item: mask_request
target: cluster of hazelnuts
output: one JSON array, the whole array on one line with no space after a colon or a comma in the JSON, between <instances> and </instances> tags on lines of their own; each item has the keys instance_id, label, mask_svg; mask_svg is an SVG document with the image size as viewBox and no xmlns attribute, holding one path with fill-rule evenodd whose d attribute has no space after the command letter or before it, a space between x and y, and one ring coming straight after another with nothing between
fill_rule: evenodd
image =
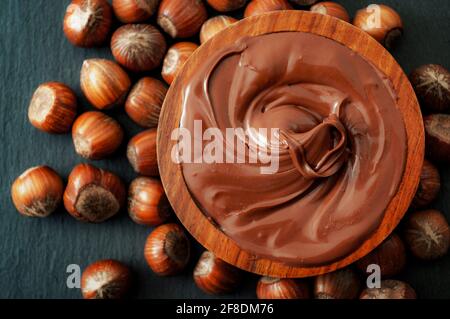
<instances>
[{"instance_id":1,"label":"cluster of hazelnuts","mask_svg":"<svg viewBox=\"0 0 450 319\"><path fill-rule=\"evenodd\" d=\"M190 241L182 227L170 221L171 209L158 176L158 167L156 153L156 129L162 105L168 88L187 59L199 46L193 42L178 42L168 49L161 28L169 36L175 39L189 38L199 34L200 44L205 42L223 29L238 21L233 17L218 15L208 19L208 11L204 1L197 0L112 0L112 6L105 0L73 0L67 9L64 21L64 33L72 44L82 47L100 46L109 40L114 16L124 24L113 33L111 39L111 50L116 62L102 59L89 59L83 63L80 80L82 92L88 100L98 111L86 112L77 117L77 99L73 90L63 83L51 82L40 85L33 95L29 108L28 116L32 125L41 130L53 134L71 133L76 153L87 159L95 160L104 159L117 151L124 138L123 130L118 121L100 111L122 105L131 119L146 130L133 137L128 143L127 156L132 167L141 176L132 181L128 190L122 180L113 173L88 164L77 165L70 174L65 188L62 179L51 167L45 166L30 168L17 178L12 185L12 197L17 210L25 216L42 217L50 215L63 202L66 210L77 219L86 222L102 222L117 214L125 205L132 220L139 224L156 227L149 235L144 248L145 259L154 273L163 276L176 275L186 268L190 258ZM415 298L415 291L405 282L389 279L404 269L406 258L405 242L414 256L423 259L435 259L447 253L450 243L450 230L443 214L436 210L419 210L430 204L439 193L440 183L439 172L430 162L425 161L418 191L412 205L416 211L408 215L404 226L403 239L394 233L380 246L353 266L314 278L312 294L308 280L261 277L256 288L257 298L334 298L338 299L363 298ZM85 298L121 298L131 288L132 276L130 269L120 261L102 260L87 266L82 277L82 293ZM424 109L430 112L444 113L450 110L450 73L440 65L424 65L411 74L411 81ZM245 273L223 261L206 250L198 261L193 272L194 282L205 292L211 294L229 293L238 287ZM362 9L356 13L353 24L361 28L388 48L403 31L403 25L399 15L391 7L379 5L381 24L377 27L370 23L370 10ZM450 162L450 114L431 114L424 119L427 136L427 153L432 160ZM210 7L220 13L234 11L245 7L244 18L271 11L293 9L292 4L285 0L205 0ZM335 2L319 2L315 0L290 0L297 5L313 5L310 11L333 16L349 23L350 17L345 8ZM381 289L366 289L361 292L361 282L356 268L364 272L368 264L380 264L383 279ZM139 74L154 70L162 65L161 76L166 83L151 77L143 77L133 85L128 73ZM146 22L155 15L160 29Z\"/></svg>"}]
</instances>

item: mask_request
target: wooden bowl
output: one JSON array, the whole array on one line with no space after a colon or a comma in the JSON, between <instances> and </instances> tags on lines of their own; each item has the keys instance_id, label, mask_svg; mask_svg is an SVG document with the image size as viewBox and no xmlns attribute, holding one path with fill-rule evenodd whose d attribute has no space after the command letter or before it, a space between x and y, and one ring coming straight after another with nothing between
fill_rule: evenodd
<instances>
[{"instance_id":1,"label":"wooden bowl","mask_svg":"<svg viewBox=\"0 0 450 319\"><path fill-rule=\"evenodd\" d=\"M279 11L245 19L228 28L200 47L190 58L170 88L163 106L159 122L157 146L158 159L161 178L169 200L179 219L196 240L226 262L253 273L277 277L305 277L327 273L351 264L367 254L380 244L396 227L408 208L417 188L424 156L424 133L422 116L415 94L405 74L392 56L375 40L358 28L332 17L303 11ZM196 66L200 64L206 56L220 47L231 44L244 35L253 36L282 31L298 31L316 34L335 40L356 52L372 63L391 80L399 97L397 105L404 119L407 135L407 153L405 170L397 193L390 202L380 225L373 235L356 250L345 258L327 265L315 267L300 267L288 265L278 261L258 257L242 249L209 221L197 206L191 196L185 183L180 165L173 163L171 159L171 151L176 142L171 140L171 131L178 127L182 111L181 96L182 88L196 70Z\"/></svg>"}]
</instances>

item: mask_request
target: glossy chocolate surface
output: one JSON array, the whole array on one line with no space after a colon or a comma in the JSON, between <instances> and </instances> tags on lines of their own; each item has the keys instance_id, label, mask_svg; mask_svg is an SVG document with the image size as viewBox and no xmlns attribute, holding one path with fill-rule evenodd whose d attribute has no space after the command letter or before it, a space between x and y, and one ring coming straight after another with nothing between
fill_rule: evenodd
<instances>
[{"instance_id":1,"label":"glossy chocolate surface","mask_svg":"<svg viewBox=\"0 0 450 319\"><path fill-rule=\"evenodd\" d=\"M406 154L406 134L402 117L396 106L396 95L389 80L365 59L335 41L316 35L298 32L282 32L241 39L232 46L223 48L204 61L183 91L183 113L180 126L194 133L194 120L202 120L202 130L217 128L225 135L226 128L241 128L248 133L251 128L279 128L279 140L275 143L261 135L251 134L241 141L245 146L244 150L223 141L223 158L230 154L246 158L245 163L182 163L182 171L189 190L203 212L242 248L259 256L273 259L295 265L312 266L324 264L343 258L361 245L375 230L382 220L386 208L397 190L403 174ZM273 174L261 174L261 167L268 164L250 162L248 149L255 145L279 152L279 170ZM192 158L199 157L192 148Z\"/></svg>"}]
</instances>

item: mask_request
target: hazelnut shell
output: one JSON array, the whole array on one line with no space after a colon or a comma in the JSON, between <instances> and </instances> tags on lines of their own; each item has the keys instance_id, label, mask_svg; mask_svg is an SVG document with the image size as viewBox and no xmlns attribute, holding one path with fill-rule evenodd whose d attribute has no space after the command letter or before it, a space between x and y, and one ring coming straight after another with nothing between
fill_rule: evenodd
<instances>
[{"instance_id":1,"label":"hazelnut shell","mask_svg":"<svg viewBox=\"0 0 450 319\"><path fill-rule=\"evenodd\" d=\"M242 278L242 271L218 258L211 252L205 251L201 256L195 267L193 275L196 286L208 294L217 295L229 293L236 289L241 284Z\"/></svg>"},{"instance_id":2,"label":"hazelnut shell","mask_svg":"<svg viewBox=\"0 0 450 319\"><path fill-rule=\"evenodd\" d=\"M346 22L350 22L350 17L346 9L341 5L335 2L327 1L323 2L321 2L314 5L310 8L310 11L313 12L332 16L342 20Z\"/></svg>"},{"instance_id":3,"label":"hazelnut shell","mask_svg":"<svg viewBox=\"0 0 450 319\"><path fill-rule=\"evenodd\" d=\"M423 109L428 112L436 112L438 113L450 111L450 73L447 69L440 65L434 64L428 64L419 67L412 72L410 76L410 80Z\"/></svg>"},{"instance_id":4,"label":"hazelnut shell","mask_svg":"<svg viewBox=\"0 0 450 319\"><path fill-rule=\"evenodd\" d=\"M314 283L314 297L317 299L355 299L359 296L361 283L357 275L353 270L349 268L345 268L329 273L316 277Z\"/></svg>"},{"instance_id":5,"label":"hazelnut shell","mask_svg":"<svg viewBox=\"0 0 450 319\"><path fill-rule=\"evenodd\" d=\"M206 0L209 5L217 11L222 12L227 12L236 10L241 8L245 6L247 0Z\"/></svg>"},{"instance_id":6,"label":"hazelnut shell","mask_svg":"<svg viewBox=\"0 0 450 319\"><path fill-rule=\"evenodd\" d=\"M125 111L132 120L140 126L150 128L157 127L161 110L168 88L166 84L156 79L149 77L144 77L137 82L133 87L125 103Z\"/></svg>"},{"instance_id":7,"label":"hazelnut shell","mask_svg":"<svg viewBox=\"0 0 450 319\"><path fill-rule=\"evenodd\" d=\"M393 276L399 274L405 266L406 262L406 252L404 243L398 235L393 233L382 243L370 253L355 263L357 267L365 275L368 265L375 264L380 266L381 274L382 278Z\"/></svg>"},{"instance_id":8,"label":"hazelnut shell","mask_svg":"<svg viewBox=\"0 0 450 319\"><path fill-rule=\"evenodd\" d=\"M251 0L245 9L244 16L246 18L252 16L261 14L274 11L283 10L288 10L292 9L292 7L287 0Z\"/></svg>"},{"instance_id":9,"label":"hazelnut shell","mask_svg":"<svg viewBox=\"0 0 450 319\"><path fill-rule=\"evenodd\" d=\"M238 21L238 20L232 17L227 16L223 15L219 15L221 16L216 16L207 20L202 26L200 32L200 42L203 43L205 42L214 36L219 32L236 22Z\"/></svg>"},{"instance_id":10,"label":"hazelnut shell","mask_svg":"<svg viewBox=\"0 0 450 319\"><path fill-rule=\"evenodd\" d=\"M112 5L114 12L115 16L123 23L136 23L143 22L151 17L156 11L158 7L160 0L113 0Z\"/></svg>"},{"instance_id":11,"label":"hazelnut shell","mask_svg":"<svg viewBox=\"0 0 450 319\"><path fill-rule=\"evenodd\" d=\"M86 222L102 222L117 214L124 205L126 200L126 190L124 185L120 178L108 171L101 169L89 164L78 164L72 171L69 176L67 186L64 195L64 205L66 209L72 216L81 221Z\"/></svg>"},{"instance_id":12,"label":"hazelnut shell","mask_svg":"<svg viewBox=\"0 0 450 319\"><path fill-rule=\"evenodd\" d=\"M120 262L115 260L100 260L89 265L84 271L81 278L81 291L84 299L119 299L124 297L128 292L131 286L132 279L132 275L130 270L127 266Z\"/></svg>"},{"instance_id":13,"label":"hazelnut shell","mask_svg":"<svg viewBox=\"0 0 450 319\"><path fill-rule=\"evenodd\" d=\"M416 299L417 297L415 292L413 288L408 284L404 282L397 280L381 280L381 288L368 288L364 289L360 296L360 299Z\"/></svg>"},{"instance_id":14,"label":"hazelnut shell","mask_svg":"<svg viewBox=\"0 0 450 319\"><path fill-rule=\"evenodd\" d=\"M187 38L193 36L198 33L203 23L208 17L206 8L201 0L179 0L175 1L169 0L162 0L159 8L157 21L162 29L173 38Z\"/></svg>"},{"instance_id":15,"label":"hazelnut shell","mask_svg":"<svg viewBox=\"0 0 450 319\"><path fill-rule=\"evenodd\" d=\"M189 261L190 255L190 243L183 228L176 224L172 223L159 226L150 233L145 244L144 255L148 264L155 274L162 276L168 276L180 273L186 266Z\"/></svg>"},{"instance_id":16,"label":"hazelnut shell","mask_svg":"<svg viewBox=\"0 0 450 319\"><path fill-rule=\"evenodd\" d=\"M14 205L21 215L31 217L46 217L55 211L61 202L64 189L63 182L60 176L51 168L47 166L39 166L28 169L23 173L12 183L11 194Z\"/></svg>"},{"instance_id":17,"label":"hazelnut shell","mask_svg":"<svg viewBox=\"0 0 450 319\"><path fill-rule=\"evenodd\" d=\"M81 71L80 82L83 93L92 105L101 110L108 109L119 105L125 102L126 96L131 86L131 82L129 77L125 71L116 63L112 61L101 59L89 59L84 61Z\"/></svg>"},{"instance_id":18,"label":"hazelnut shell","mask_svg":"<svg viewBox=\"0 0 450 319\"><path fill-rule=\"evenodd\" d=\"M441 163L450 163L450 115L444 114L433 114L425 117L424 118L425 135L426 145L426 151L428 158L436 162Z\"/></svg>"},{"instance_id":19,"label":"hazelnut shell","mask_svg":"<svg viewBox=\"0 0 450 319\"><path fill-rule=\"evenodd\" d=\"M434 201L438 195L440 190L440 175L438 169L430 162L425 159L422 167L419 185L412 203L412 207L417 208L425 207Z\"/></svg>"},{"instance_id":20,"label":"hazelnut shell","mask_svg":"<svg viewBox=\"0 0 450 319\"><path fill-rule=\"evenodd\" d=\"M161 74L166 83L170 85L174 80L177 75L181 70L185 63L198 47L198 45L194 43L190 42L179 42L170 47L164 59L162 70Z\"/></svg>"},{"instance_id":21,"label":"hazelnut shell","mask_svg":"<svg viewBox=\"0 0 450 319\"><path fill-rule=\"evenodd\" d=\"M108 38L110 32L112 21L112 9L109 3L105 0L73 0L67 8L64 20L64 32L69 41L76 46L89 48L90 47L99 46L105 43Z\"/></svg>"},{"instance_id":22,"label":"hazelnut shell","mask_svg":"<svg viewBox=\"0 0 450 319\"><path fill-rule=\"evenodd\" d=\"M367 33L387 48L391 48L399 37L400 38L403 33L403 23L399 14L392 8L386 5L378 4L374 5L370 5L367 7L357 11L354 19L353 24ZM378 15L380 19L376 19Z\"/></svg>"},{"instance_id":23,"label":"hazelnut shell","mask_svg":"<svg viewBox=\"0 0 450 319\"><path fill-rule=\"evenodd\" d=\"M426 210L424 211L417 211L410 214L407 218L405 226L405 240L410 250L415 257L425 260L430 260L439 258L447 254L450 244L450 230L449 225L444 215L439 210Z\"/></svg>"},{"instance_id":24,"label":"hazelnut shell","mask_svg":"<svg viewBox=\"0 0 450 319\"><path fill-rule=\"evenodd\" d=\"M94 111L86 112L79 116L75 122L72 129L72 136L76 152L81 156L88 159L97 160L102 159L114 153L122 143L124 134L120 125L117 121L103 113Z\"/></svg>"},{"instance_id":25,"label":"hazelnut shell","mask_svg":"<svg viewBox=\"0 0 450 319\"><path fill-rule=\"evenodd\" d=\"M292 2L298 5L300 5L305 6L314 4L320 0L289 0Z\"/></svg>"},{"instance_id":26,"label":"hazelnut shell","mask_svg":"<svg viewBox=\"0 0 450 319\"><path fill-rule=\"evenodd\" d=\"M156 147L157 129L151 129L140 133L133 137L130 141L127 148L127 156L130 163L134 170L138 173L145 176L158 176L159 174L157 159Z\"/></svg>"},{"instance_id":27,"label":"hazelnut shell","mask_svg":"<svg viewBox=\"0 0 450 319\"><path fill-rule=\"evenodd\" d=\"M28 117L32 125L38 129L45 132L55 134L60 134L70 132L71 127L75 119L77 110L77 99L73 90L63 83L57 82L48 82L40 85L34 93L29 106L28 113Z\"/></svg>"},{"instance_id":28,"label":"hazelnut shell","mask_svg":"<svg viewBox=\"0 0 450 319\"><path fill-rule=\"evenodd\" d=\"M138 177L132 181L129 188L128 205L128 212L132 220L138 224L150 226L157 226L167 221L170 216L170 206L162 185L160 181L154 178Z\"/></svg>"},{"instance_id":29,"label":"hazelnut shell","mask_svg":"<svg viewBox=\"0 0 450 319\"><path fill-rule=\"evenodd\" d=\"M297 279L283 278L261 277L257 285L256 292L258 299L308 299L310 296L309 288L306 282Z\"/></svg>"},{"instance_id":30,"label":"hazelnut shell","mask_svg":"<svg viewBox=\"0 0 450 319\"><path fill-rule=\"evenodd\" d=\"M154 26L147 24L127 24L117 29L112 36L111 45L111 50L116 61L127 69L136 72L141 72L150 71L160 66L166 50L166 42L162 34Z\"/></svg>"}]
</instances>

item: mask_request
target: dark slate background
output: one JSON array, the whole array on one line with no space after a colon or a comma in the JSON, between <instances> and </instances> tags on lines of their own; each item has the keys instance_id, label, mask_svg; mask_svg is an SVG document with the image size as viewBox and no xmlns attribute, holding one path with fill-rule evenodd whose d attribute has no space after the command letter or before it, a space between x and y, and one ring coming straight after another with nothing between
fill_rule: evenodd
<instances>
[{"instance_id":1,"label":"dark slate background","mask_svg":"<svg viewBox=\"0 0 450 319\"><path fill-rule=\"evenodd\" d=\"M10 186L15 177L31 166L46 164L51 166L66 179L72 167L83 160L75 154L70 135L52 136L38 131L29 124L27 118L27 107L33 91L40 83L53 80L65 82L77 91L82 110L92 109L80 93L79 72L84 59L96 57L111 57L109 48L88 50L72 47L62 33L62 20L69 0L0 0L0 131L1 143L0 163L1 167L0 182L0 298L80 298L79 290L66 288L66 267L70 264L78 264L83 268L97 259L114 258L129 264L136 274L137 280L134 296L140 298L203 298L207 296L197 289L191 278L192 268L202 248L196 244L191 264L184 274L170 278L158 278L147 267L143 257L143 245L151 229L133 224L125 212L102 224L84 224L76 221L62 209L47 219L34 219L21 217L15 210L10 200ZM396 8L403 18L405 26L405 35L393 54L408 74L416 66L426 63L439 63L449 68L450 46L450 2L445 0L410 1L397 0L387 0L383 2ZM401 277L413 285L421 298L450 298L450 254L445 259L430 263L421 263L409 258L409 266ZM136 176L127 162L123 151L111 159L94 163L115 172L128 182ZM443 187L435 207L442 209L450 220L450 207L447 199L450 193L450 169L441 167ZM141 131L120 109L109 112L126 128L128 138ZM257 277L249 275L242 289L238 293L226 297L255 298L254 288ZM346 0L340 1L353 15L356 10L374 1L368 0L361 1Z\"/></svg>"}]
</instances>

